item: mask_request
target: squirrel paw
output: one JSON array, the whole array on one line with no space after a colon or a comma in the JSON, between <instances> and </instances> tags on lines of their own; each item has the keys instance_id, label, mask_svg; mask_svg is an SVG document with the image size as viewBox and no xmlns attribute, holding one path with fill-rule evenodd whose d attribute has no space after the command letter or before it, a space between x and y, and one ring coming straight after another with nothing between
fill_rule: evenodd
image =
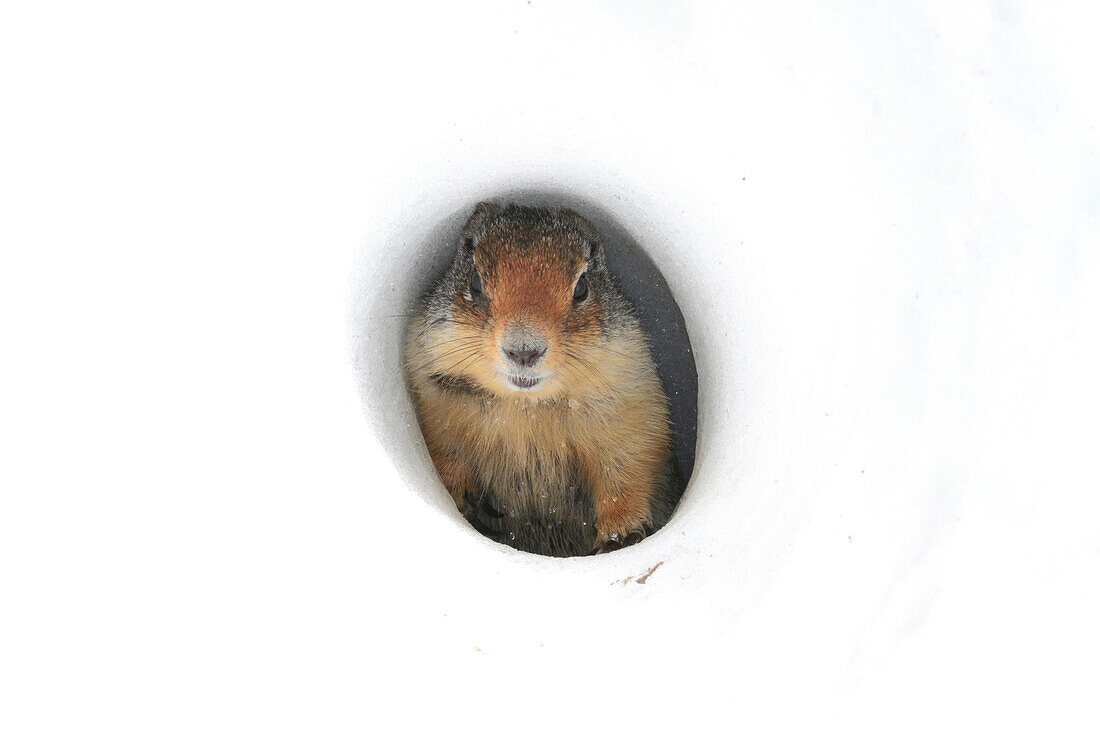
<instances>
[{"instance_id":1,"label":"squirrel paw","mask_svg":"<svg viewBox=\"0 0 1100 733\"><path fill-rule=\"evenodd\" d=\"M636 544L649 535L648 528L644 527L631 531L624 536L614 532L605 540L598 541L596 547L591 554L602 554L620 549Z\"/></svg>"},{"instance_id":2,"label":"squirrel paw","mask_svg":"<svg viewBox=\"0 0 1100 733\"><path fill-rule=\"evenodd\" d=\"M470 524L482 534L492 539L501 540L504 532L491 526L492 520L502 519L504 515L484 492L476 497L472 494L468 495L464 506L461 510L462 514Z\"/></svg>"},{"instance_id":3,"label":"squirrel paw","mask_svg":"<svg viewBox=\"0 0 1100 733\"><path fill-rule=\"evenodd\" d=\"M478 512L494 519L498 519L504 517L504 513L499 510L489 497L487 492L483 492L475 496L471 495L467 500L467 511L471 507Z\"/></svg>"}]
</instances>

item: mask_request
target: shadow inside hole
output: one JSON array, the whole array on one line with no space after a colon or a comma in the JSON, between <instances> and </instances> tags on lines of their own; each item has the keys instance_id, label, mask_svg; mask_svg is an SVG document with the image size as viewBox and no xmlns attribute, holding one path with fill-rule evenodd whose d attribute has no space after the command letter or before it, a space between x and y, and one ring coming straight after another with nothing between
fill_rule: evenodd
<instances>
[{"instance_id":1,"label":"shadow inside hole","mask_svg":"<svg viewBox=\"0 0 1100 733\"><path fill-rule=\"evenodd\" d=\"M460 241L460 233L478 200L470 200L450 212L438 212L436 223L410 222L406 231L398 231L382 244L382 261L375 259L359 273L352 298L351 327L357 376L368 414L378 423L379 439L401 469L409 474L412 487L428 502L442 509L455 506L446 492L441 490L434 469L424 472L431 460L415 445L424 443L403 378L402 349L408 318L416 309L421 298L437 283L450 265ZM609 269L637 312L670 405L675 460L681 476L681 486L687 486L694 468L697 424L697 371L684 319L662 274L633 236L608 211L593 202L571 194L545 189L512 189L479 198L501 204L573 209L593 224L600 233Z\"/></svg>"}]
</instances>

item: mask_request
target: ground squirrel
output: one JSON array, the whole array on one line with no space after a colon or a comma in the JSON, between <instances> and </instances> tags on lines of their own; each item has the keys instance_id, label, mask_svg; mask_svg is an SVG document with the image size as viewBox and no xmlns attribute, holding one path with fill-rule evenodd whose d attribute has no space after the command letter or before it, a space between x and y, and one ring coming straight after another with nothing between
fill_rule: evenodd
<instances>
[{"instance_id":1,"label":"ground squirrel","mask_svg":"<svg viewBox=\"0 0 1100 733\"><path fill-rule=\"evenodd\" d=\"M666 523L683 488L672 452L668 402L636 314L609 272L598 232L589 222L573 211L480 203L465 226L453 262L441 280L430 289L411 320L405 344L405 369L430 457L461 512L483 534L522 550L556 556L582 555L613 550L637 542Z\"/></svg>"}]
</instances>

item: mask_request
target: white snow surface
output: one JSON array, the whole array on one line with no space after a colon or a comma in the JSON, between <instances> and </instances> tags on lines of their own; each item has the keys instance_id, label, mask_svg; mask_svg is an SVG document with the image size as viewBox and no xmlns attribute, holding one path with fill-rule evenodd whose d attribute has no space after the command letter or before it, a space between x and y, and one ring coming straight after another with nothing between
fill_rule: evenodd
<instances>
[{"instance_id":1,"label":"white snow surface","mask_svg":"<svg viewBox=\"0 0 1100 733\"><path fill-rule=\"evenodd\" d=\"M1097 729L1100 649L1100 475L1097 470L1100 185L1095 10L1063 3L568 3L524 2L341 4L27 4L0 10L0 217L3 360L0 384L0 730L13 731L557 729ZM525 188L557 189L598 202L633 233L665 275L686 317L699 369L699 437L695 475L672 522L643 544L605 556L562 560L519 553L481 537L461 519L433 473L402 386L398 348L409 302L441 248L432 230L482 199Z\"/></svg>"}]
</instances>

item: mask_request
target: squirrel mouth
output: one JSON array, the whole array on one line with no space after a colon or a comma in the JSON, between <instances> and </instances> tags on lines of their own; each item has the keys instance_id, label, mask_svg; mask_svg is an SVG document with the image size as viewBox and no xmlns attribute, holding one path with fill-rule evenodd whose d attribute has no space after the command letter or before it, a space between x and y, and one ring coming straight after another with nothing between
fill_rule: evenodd
<instances>
[{"instance_id":1,"label":"squirrel mouth","mask_svg":"<svg viewBox=\"0 0 1100 733\"><path fill-rule=\"evenodd\" d=\"M522 390L527 390L532 389L542 381L541 378L535 377L526 377L515 375L508 375L508 378L512 385Z\"/></svg>"}]
</instances>

